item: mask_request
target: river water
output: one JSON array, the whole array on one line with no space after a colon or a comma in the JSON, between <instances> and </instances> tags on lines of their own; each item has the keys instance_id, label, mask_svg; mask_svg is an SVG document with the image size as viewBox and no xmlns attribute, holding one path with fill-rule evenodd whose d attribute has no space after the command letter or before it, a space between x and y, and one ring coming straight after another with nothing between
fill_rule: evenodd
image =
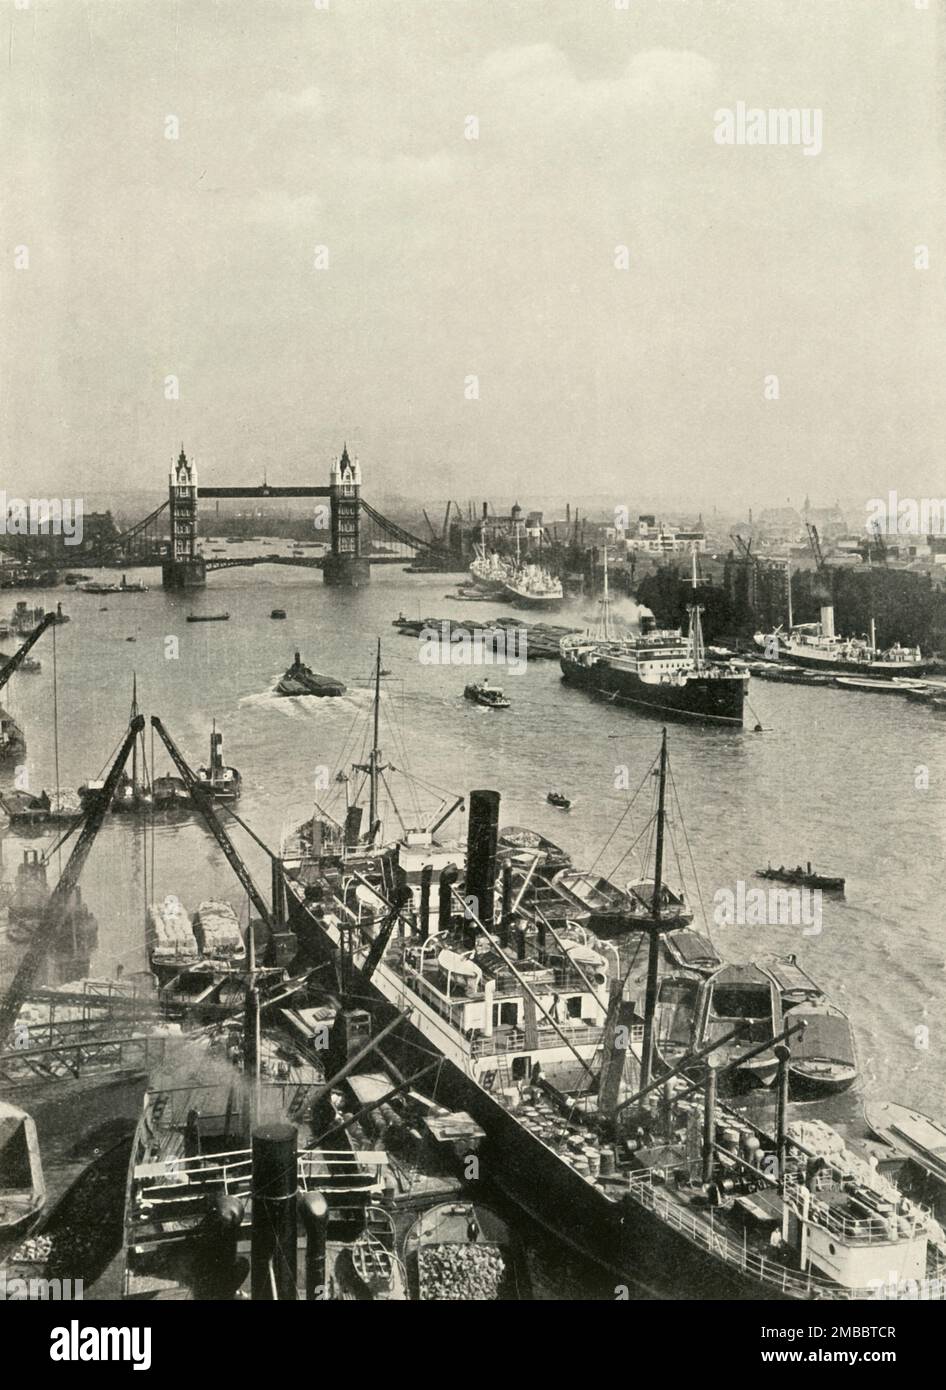
<instances>
[{"instance_id":1,"label":"river water","mask_svg":"<svg viewBox=\"0 0 946 1390\"><path fill-rule=\"evenodd\" d=\"M311 811L317 781L333 776L343 749L360 754L371 701L370 680L376 637L383 641L386 760L446 794L489 786L502 792L502 822L537 828L570 851L574 862L625 883L642 869L637 840L651 811L650 787L627 808L658 751L660 723L563 686L556 662L535 661L523 673L495 672L513 705L507 712L485 710L462 699L470 668L420 664L417 640L400 636L391 625L397 614L491 617L504 612L494 604L450 602L448 576L410 576L398 566L375 566L370 586L358 592L327 588L313 571L268 567L214 572L200 594L165 594L154 570L133 575L154 586L147 593L98 596L59 589L70 623L55 630L55 692L52 631L35 648L43 672L16 676L2 697L27 733L30 790L55 787L54 694L58 701L58 784L75 787L107 766L127 724L133 672L142 713L159 715L193 766L206 758L212 719L224 733L224 757L244 775L239 813L270 846ZM668 743L677 803L670 820L689 898L704 902L713 939L724 958L747 959L791 952L851 1016L857 1038L863 1092L945 1113L946 946L941 909L946 811L946 716L902 698L752 681L744 733L673 724ZM246 915L241 890L211 837L197 824L157 827L153 845L140 828L112 820L97 838L83 876L83 895L100 922L93 974L143 969L145 900L174 891L191 909L202 897L223 896ZM807 859L848 879L845 899L824 898L817 926L713 924L718 895L760 886L751 871L769 861L795 864ZM337 700L281 699L270 692L297 649L314 670L343 678L350 693ZM267 897L269 878L264 855L240 832L237 840ZM7 833L2 843L4 878L10 880L29 840ZM186 613L230 611L230 622L187 624ZM562 789L575 803L568 814L546 804L549 789ZM174 771L156 740L156 771ZM577 600L569 615L584 620L592 605ZM566 1265L551 1274L577 1292ZM269 618L274 606L288 611L285 622ZM678 875L672 846L666 876Z\"/></svg>"}]
</instances>

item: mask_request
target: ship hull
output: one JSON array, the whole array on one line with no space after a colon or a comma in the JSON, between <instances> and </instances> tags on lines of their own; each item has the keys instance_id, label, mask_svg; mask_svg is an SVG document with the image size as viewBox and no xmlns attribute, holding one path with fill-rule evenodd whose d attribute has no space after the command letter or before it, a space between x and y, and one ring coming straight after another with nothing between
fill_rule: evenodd
<instances>
[{"instance_id":1,"label":"ship hull","mask_svg":"<svg viewBox=\"0 0 946 1390\"><path fill-rule=\"evenodd\" d=\"M564 680L610 700L631 705L666 718L675 718L742 727L746 684L744 677L692 677L682 686L670 683L650 684L643 681L632 672L615 668L604 662L596 662L589 667L562 656L560 663Z\"/></svg>"},{"instance_id":2,"label":"ship hull","mask_svg":"<svg viewBox=\"0 0 946 1390\"><path fill-rule=\"evenodd\" d=\"M469 1074L444 1055L433 1089L437 1103L469 1113L486 1134L477 1151L480 1174L555 1238L614 1278L615 1297L656 1297L682 1299L786 1300L793 1296L703 1252L677 1230L605 1179L594 1183L576 1171L532 1133ZM306 956L316 963L335 963L338 950L298 896L298 885L287 878L290 923ZM407 1075L428 1064L436 1042L412 1023L405 1021L385 1039L384 1051ZM355 966L351 985L363 1007L369 1007L377 1030L405 1015Z\"/></svg>"},{"instance_id":3,"label":"ship hull","mask_svg":"<svg viewBox=\"0 0 946 1390\"><path fill-rule=\"evenodd\" d=\"M784 660L808 669L834 674L858 676L868 678L890 680L897 678L920 678L930 669L930 662L864 662L840 660L828 657L823 658L786 646L784 650Z\"/></svg>"},{"instance_id":4,"label":"ship hull","mask_svg":"<svg viewBox=\"0 0 946 1390\"><path fill-rule=\"evenodd\" d=\"M512 585L505 585L502 590L504 597L510 601L515 607L537 611L547 611L560 609L564 601L564 595L543 596L521 591Z\"/></svg>"}]
</instances>

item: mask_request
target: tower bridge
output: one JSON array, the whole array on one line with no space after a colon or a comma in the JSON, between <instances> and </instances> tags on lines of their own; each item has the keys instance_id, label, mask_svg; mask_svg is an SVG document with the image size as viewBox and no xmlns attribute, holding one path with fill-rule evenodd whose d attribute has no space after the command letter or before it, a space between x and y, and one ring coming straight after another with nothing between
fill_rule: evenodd
<instances>
[{"instance_id":1,"label":"tower bridge","mask_svg":"<svg viewBox=\"0 0 946 1390\"><path fill-rule=\"evenodd\" d=\"M86 559L109 565L161 566L163 588L188 589L204 587L209 571L262 564L287 564L321 570L325 584L357 588L369 582L371 564L396 564L406 558L421 558L432 568L450 568L455 562L444 539L425 541L382 515L361 496L362 478L359 462L351 460L346 446L331 466L328 485L199 486L196 464L187 458L183 448L169 475L169 499L111 543L105 553ZM201 500L270 499L327 499L315 514L315 531L329 543L328 553L318 556L205 556L198 542L198 511Z\"/></svg>"}]
</instances>

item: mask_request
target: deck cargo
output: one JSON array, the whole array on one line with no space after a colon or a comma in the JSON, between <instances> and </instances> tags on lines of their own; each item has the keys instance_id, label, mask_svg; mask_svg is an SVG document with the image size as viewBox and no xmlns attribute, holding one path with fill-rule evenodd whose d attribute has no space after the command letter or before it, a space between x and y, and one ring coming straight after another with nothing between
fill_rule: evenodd
<instances>
[{"instance_id":1,"label":"deck cargo","mask_svg":"<svg viewBox=\"0 0 946 1390\"><path fill-rule=\"evenodd\" d=\"M207 900L199 904L194 916L194 930L201 954L206 958L225 960L241 959L246 954L237 917L233 909L228 903L217 900Z\"/></svg>"},{"instance_id":2,"label":"deck cargo","mask_svg":"<svg viewBox=\"0 0 946 1390\"><path fill-rule=\"evenodd\" d=\"M168 894L161 903L155 903L150 906L149 913L150 943L153 956L160 959L172 957L185 958L198 958L198 946L191 920L178 897Z\"/></svg>"}]
</instances>

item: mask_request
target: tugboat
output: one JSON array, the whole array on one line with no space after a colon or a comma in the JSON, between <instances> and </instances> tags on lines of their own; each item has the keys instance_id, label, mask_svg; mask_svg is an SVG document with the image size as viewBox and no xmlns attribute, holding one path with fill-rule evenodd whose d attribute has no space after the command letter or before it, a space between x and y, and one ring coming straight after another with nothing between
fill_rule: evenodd
<instances>
[{"instance_id":1,"label":"tugboat","mask_svg":"<svg viewBox=\"0 0 946 1390\"><path fill-rule=\"evenodd\" d=\"M196 778L202 788L218 801L233 800L239 798L241 791L241 774L237 769L224 764L222 758L222 734L216 731L215 722L211 734L209 764L196 769Z\"/></svg>"},{"instance_id":2,"label":"tugboat","mask_svg":"<svg viewBox=\"0 0 946 1390\"><path fill-rule=\"evenodd\" d=\"M279 608L275 608L271 610L271 619L279 620L287 618L286 610Z\"/></svg>"},{"instance_id":3,"label":"tugboat","mask_svg":"<svg viewBox=\"0 0 946 1390\"><path fill-rule=\"evenodd\" d=\"M47 861L37 850L26 850L17 871L13 892L9 902L7 936L10 941L21 944L29 942L44 916L50 895L47 879ZM80 889L77 885L63 907L60 920L60 929L77 949L94 948L97 941L98 925L95 917L82 900Z\"/></svg>"},{"instance_id":4,"label":"tugboat","mask_svg":"<svg viewBox=\"0 0 946 1390\"><path fill-rule=\"evenodd\" d=\"M510 702L501 689L490 685L488 680L469 684L464 688L464 698L489 709L506 709L510 707Z\"/></svg>"},{"instance_id":5,"label":"tugboat","mask_svg":"<svg viewBox=\"0 0 946 1390\"><path fill-rule=\"evenodd\" d=\"M276 686L275 693L284 696L311 695L322 697L334 697L344 695L347 689L343 682L334 678L315 673L301 661L300 653L296 650L293 663L287 670Z\"/></svg>"},{"instance_id":6,"label":"tugboat","mask_svg":"<svg viewBox=\"0 0 946 1390\"><path fill-rule=\"evenodd\" d=\"M560 647L563 679L608 699L655 711L661 715L685 718L708 724L742 727L744 702L750 675L727 664L708 660L704 651L699 605L694 601L697 582L695 550L693 554L694 603L690 607L690 631L686 638L680 630L657 630L653 616L642 616L640 635L620 635L611 624L607 559L605 550L604 583L601 620L595 629L563 638Z\"/></svg>"},{"instance_id":7,"label":"tugboat","mask_svg":"<svg viewBox=\"0 0 946 1390\"><path fill-rule=\"evenodd\" d=\"M845 877L820 874L813 871L811 861L807 861L806 869L799 865L792 869L780 865L777 870L769 863L765 869L755 871L755 877L777 881L843 895L845 890Z\"/></svg>"},{"instance_id":8,"label":"tugboat","mask_svg":"<svg viewBox=\"0 0 946 1390\"><path fill-rule=\"evenodd\" d=\"M567 811L571 808L572 801L559 792L551 791L547 793L547 802L552 805Z\"/></svg>"}]
</instances>

